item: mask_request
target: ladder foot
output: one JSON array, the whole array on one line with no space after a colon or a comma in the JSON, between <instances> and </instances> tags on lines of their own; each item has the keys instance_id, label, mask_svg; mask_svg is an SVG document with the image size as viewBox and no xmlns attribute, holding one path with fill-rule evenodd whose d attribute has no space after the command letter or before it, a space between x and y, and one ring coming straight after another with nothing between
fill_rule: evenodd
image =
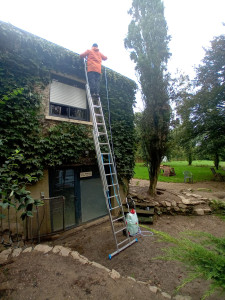
<instances>
[{"instance_id":1,"label":"ladder foot","mask_svg":"<svg viewBox=\"0 0 225 300\"><path fill-rule=\"evenodd\" d=\"M112 257L118 254L122 251L126 249L128 247L132 245L139 240L137 238L133 240L126 245L118 249L114 252L110 254L108 255L110 256L108 256L111 261Z\"/></svg>"}]
</instances>

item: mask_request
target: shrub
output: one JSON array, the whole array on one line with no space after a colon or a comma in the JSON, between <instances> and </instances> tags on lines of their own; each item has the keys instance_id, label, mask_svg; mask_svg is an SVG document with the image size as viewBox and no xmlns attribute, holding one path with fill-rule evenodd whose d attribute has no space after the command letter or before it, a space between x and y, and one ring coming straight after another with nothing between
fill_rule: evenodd
<instances>
[{"instance_id":1,"label":"shrub","mask_svg":"<svg viewBox=\"0 0 225 300\"><path fill-rule=\"evenodd\" d=\"M223 295L225 292L225 238L218 238L208 233L198 232L188 232L189 238L187 238L184 234L176 238L164 232L162 232L151 229L159 238L160 241L168 242L173 245L163 249L165 255L155 258L170 261L180 261L186 266L189 272L189 275L177 289L178 290L182 288L186 284L197 278L201 278L206 280L210 280L210 287L201 298L204 299L216 291L220 291ZM147 229L150 230L147 226L142 226Z\"/></svg>"}]
</instances>

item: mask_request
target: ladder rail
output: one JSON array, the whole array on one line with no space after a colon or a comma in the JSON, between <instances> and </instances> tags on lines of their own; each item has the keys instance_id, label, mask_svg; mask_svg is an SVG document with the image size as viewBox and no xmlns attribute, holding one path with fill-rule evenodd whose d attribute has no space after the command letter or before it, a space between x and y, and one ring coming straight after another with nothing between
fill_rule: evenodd
<instances>
[{"instance_id":1,"label":"ladder rail","mask_svg":"<svg viewBox=\"0 0 225 300\"><path fill-rule=\"evenodd\" d=\"M93 103L93 101L90 90L85 59L84 60L85 67L86 85L86 91L87 95L88 103L92 117L93 127L93 136L96 154L103 188L103 190L109 215L111 226L117 250L108 256L110 258L128 247L134 243L137 239L131 241L128 231L122 203L120 196L118 180L115 162L112 153L110 143L108 136L107 130L100 98L97 99L98 103L97 105ZM112 212L116 209L120 209L121 216L113 220ZM117 234L124 232L124 229L126 233L126 238L122 241L118 241ZM115 223L120 221L122 219L124 225L123 228L119 230L115 228ZM116 200L118 205L112 207L112 199ZM107 151L102 151L100 146L106 147ZM107 165L110 171L106 173L105 168ZM114 195L110 196L110 190L113 189L113 194ZM121 247L119 246L127 242L128 244ZM110 178L110 184L107 183ZM95 109L99 111L97 113ZM105 158L107 154L107 159Z\"/></svg>"}]
</instances>

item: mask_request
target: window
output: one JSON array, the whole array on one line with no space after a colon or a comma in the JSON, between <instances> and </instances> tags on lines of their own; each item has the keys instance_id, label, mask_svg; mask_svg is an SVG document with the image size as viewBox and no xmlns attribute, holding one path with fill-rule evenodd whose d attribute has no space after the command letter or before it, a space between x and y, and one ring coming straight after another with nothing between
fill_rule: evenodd
<instances>
[{"instance_id":1,"label":"window","mask_svg":"<svg viewBox=\"0 0 225 300\"><path fill-rule=\"evenodd\" d=\"M84 86L84 84L73 81L69 79L63 79L53 78L50 89L50 115L55 116L80 120L88 121L89 119L88 109L86 96L86 92Z\"/></svg>"}]
</instances>

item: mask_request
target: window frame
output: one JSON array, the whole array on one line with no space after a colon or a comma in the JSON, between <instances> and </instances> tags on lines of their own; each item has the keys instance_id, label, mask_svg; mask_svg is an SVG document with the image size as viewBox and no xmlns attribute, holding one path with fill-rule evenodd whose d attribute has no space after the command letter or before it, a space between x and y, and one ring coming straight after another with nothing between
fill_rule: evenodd
<instances>
[{"instance_id":1,"label":"window frame","mask_svg":"<svg viewBox=\"0 0 225 300\"><path fill-rule=\"evenodd\" d=\"M88 103L86 95L86 109L74 106L51 102L51 96L49 92L49 116L57 117L74 120L86 121L90 121L90 116ZM58 75L52 74L51 78L51 82L50 85L52 84L53 80L60 82L60 83L85 90L85 84L69 78L60 76ZM62 108L67 110L66 114L62 115L61 113L58 114L53 112L53 107L59 107L61 111L63 109ZM80 116L72 116L72 110L79 111L84 113L84 117Z\"/></svg>"}]
</instances>

